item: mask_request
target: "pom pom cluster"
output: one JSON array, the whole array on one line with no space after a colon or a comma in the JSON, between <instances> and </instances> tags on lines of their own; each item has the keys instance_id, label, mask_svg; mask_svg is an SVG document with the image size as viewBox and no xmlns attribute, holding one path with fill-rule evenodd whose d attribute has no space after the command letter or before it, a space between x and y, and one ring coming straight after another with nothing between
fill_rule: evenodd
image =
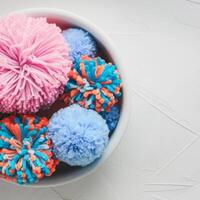
<instances>
[{"instance_id":1,"label":"pom pom cluster","mask_svg":"<svg viewBox=\"0 0 200 200\"><path fill-rule=\"evenodd\" d=\"M71 67L71 63L69 56L68 48L61 33L61 29L54 24L49 24L46 18L38 18L28 17L24 15L16 14L0 19L0 92L0 112L14 112L23 113L36 112L43 106L47 106L53 103L59 95L63 92L64 86L68 80L66 75Z\"/></svg>"},{"instance_id":2,"label":"pom pom cluster","mask_svg":"<svg viewBox=\"0 0 200 200\"><path fill-rule=\"evenodd\" d=\"M120 108L118 103L122 95L121 91L122 83L117 67L111 63L106 63L106 61L96 55L98 51L96 42L90 33L80 28L69 28L63 32L56 24L49 23L46 18L42 17L35 18L20 14L14 14L0 19L0 176L6 180L15 182L19 184L29 184L34 183L46 176L52 175L59 161L64 162L71 166L87 166L102 155L109 142L109 135L113 132L117 125L120 114ZM45 117L38 117L37 114L41 114L40 109L51 107L45 114L47 116L56 110L49 122ZM59 110L57 109L66 105L67 107ZM58 97L62 96L65 104ZM36 113L33 115L28 115L31 113Z\"/></svg>"},{"instance_id":3,"label":"pom pom cluster","mask_svg":"<svg viewBox=\"0 0 200 200\"><path fill-rule=\"evenodd\" d=\"M54 153L58 159L72 166L85 166L89 164L101 156L107 145L109 140L108 136L109 134L109 130L104 119L95 111L86 109L79 106L75 104L67 108L62 109L55 113L51 119L48 126L49 132L49 136L53 142L53 149Z\"/></svg>"},{"instance_id":4,"label":"pom pom cluster","mask_svg":"<svg viewBox=\"0 0 200 200\"><path fill-rule=\"evenodd\" d=\"M96 44L94 40L90 34L86 31L82 29L76 28L70 28L64 31L63 30L63 35L65 39L65 40L68 44L70 49L70 55L72 60L75 61L75 60L80 58L82 55L86 55L92 57L96 54Z\"/></svg>"},{"instance_id":5,"label":"pom pom cluster","mask_svg":"<svg viewBox=\"0 0 200 200\"><path fill-rule=\"evenodd\" d=\"M85 108L94 109L98 112L104 111L108 112L110 108L117 103L121 95L121 81L119 73L116 66L110 63L106 63L104 60L99 57L93 59L87 56L82 56L81 59L76 60L72 70L68 74L69 80L65 87L65 93L63 97L67 105L77 103Z\"/></svg>"},{"instance_id":6,"label":"pom pom cluster","mask_svg":"<svg viewBox=\"0 0 200 200\"><path fill-rule=\"evenodd\" d=\"M34 183L45 176L50 176L55 170L55 168L58 163L58 161L53 158L52 151L52 145L51 140L47 138L47 130L48 120L45 118L41 118L34 116L28 115L24 115L20 117L15 116L11 116L3 119L0 123L0 172L3 177L7 180L13 181L19 184Z\"/></svg>"}]
</instances>

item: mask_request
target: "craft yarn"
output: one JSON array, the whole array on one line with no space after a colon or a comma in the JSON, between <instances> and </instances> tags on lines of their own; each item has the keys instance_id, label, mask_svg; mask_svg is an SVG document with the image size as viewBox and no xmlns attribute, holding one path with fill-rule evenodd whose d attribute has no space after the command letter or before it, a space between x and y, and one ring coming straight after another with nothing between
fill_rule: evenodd
<instances>
[{"instance_id":1,"label":"craft yarn","mask_svg":"<svg viewBox=\"0 0 200 200\"><path fill-rule=\"evenodd\" d=\"M111 107L109 112L107 112L105 111L100 113L103 118L105 119L108 126L111 132L112 133L116 127L118 123L120 116L120 107L119 105L115 105Z\"/></svg>"},{"instance_id":2,"label":"craft yarn","mask_svg":"<svg viewBox=\"0 0 200 200\"><path fill-rule=\"evenodd\" d=\"M75 60L80 58L82 55L86 55L92 57L94 57L96 53L97 49L96 48L96 43L91 34L88 32L82 29L78 28L70 28L68 29L63 31L62 33L65 39L65 40L69 47L69 53L72 60L75 61Z\"/></svg>"},{"instance_id":3,"label":"craft yarn","mask_svg":"<svg viewBox=\"0 0 200 200\"><path fill-rule=\"evenodd\" d=\"M42 107L46 107L52 104L63 91L66 83L68 79L66 75L70 70L72 62L69 57L69 53L67 45L61 33L61 29L54 24L48 23L46 18L42 17L35 18L20 14L15 14L0 18L0 92L0 112L7 113L14 112L27 114L28 113L37 112Z\"/></svg>"},{"instance_id":4,"label":"craft yarn","mask_svg":"<svg viewBox=\"0 0 200 200\"><path fill-rule=\"evenodd\" d=\"M72 70L68 74L69 80L65 87L65 91L63 96L64 102L65 100L66 105L77 103L83 107L96 110L97 112L106 111L108 112L112 106L116 104L119 100L121 96L121 92L122 82L120 77L119 72L116 66L110 63L106 63L103 59L99 57L95 58L91 58L87 56L82 56L81 58L76 60Z\"/></svg>"},{"instance_id":5,"label":"craft yarn","mask_svg":"<svg viewBox=\"0 0 200 200\"><path fill-rule=\"evenodd\" d=\"M83 108L76 104L75 104L68 107L60 110L50 119L48 128L49 136L53 142L53 151L56 157L61 161L66 163L71 166L86 166L93 162L102 155L104 151L107 146L109 139L109 130L105 120L99 115L96 111Z\"/></svg>"},{"instance_id":6,"label":"craft yarn","mask_svg":"<svg viewBox=\"0 0 200 200\"><path fill-rule=\"evenodd\" d=\"M47 130L48 120L42 116L42 118L35 116L31 115L27 115L17 116L12 115L0 121L0 173L2 177L8 181L12 181L21 184L27 184L34 183L45 176L50 176L55 170L56 165L59 164L57 160L53 158L52 149L52 144L51 140L47 138Z\"/></svg>"}]
</instances>

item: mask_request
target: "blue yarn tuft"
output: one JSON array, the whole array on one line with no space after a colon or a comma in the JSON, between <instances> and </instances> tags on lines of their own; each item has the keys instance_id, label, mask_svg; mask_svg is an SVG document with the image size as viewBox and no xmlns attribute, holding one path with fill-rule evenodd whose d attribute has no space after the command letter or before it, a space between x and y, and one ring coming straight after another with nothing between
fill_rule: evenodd
<instances>
[{"instance_id":1,"label":"blue yarn tuft","mask_svg":"<svg viewBox=\"0 0 200 200\"><path fill-rule=\"evenodd\" d=\"M70 28L62 32L65 40L69 46L70 50L70 54L72 61L76 61L75 60L80 58L81 55L86 55L92 57L94 57L96 53L96 44L94 40L90 34L86 31L82 29L76 28Z\"/></svg>"},{"instance_id":2,"label":"blue yarn tuft","mask_svg":"<svg viewBox=\"0 0 200 200\"><path fill-rule=\"evenodd\" d=\"M53 142L53 150L55 155L59 160L64 162L72 166L81 166L83 167L91 163L95 160L101 156L107 145L109 140L109 129L105 121L97 112L83 108L76 104L69 107L61 109L56 113L52 117L49 122L48 128L49 132L49 136Z\"/></svg>"},{"instance_id":3,"label":"blue yarn tuft","mask_svg":"<svg viewBox=\"0 0 200 200\"><path fill-rule=\"evenodd\" d=\"M120 109L119 105L116 105L111 107L109 112L102 112L100 113L103 118L105 119L108 126L111 132L114 131L114 130L116 127L118 123L120 116Z\"/></svg>"}]
</instances>

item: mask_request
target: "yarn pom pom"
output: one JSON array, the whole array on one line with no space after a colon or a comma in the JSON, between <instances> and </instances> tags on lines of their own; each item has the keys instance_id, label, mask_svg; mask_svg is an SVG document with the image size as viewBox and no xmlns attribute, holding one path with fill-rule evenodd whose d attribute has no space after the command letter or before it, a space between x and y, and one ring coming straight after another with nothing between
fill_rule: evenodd
<instances>
[{"instance_id":1,"label":"yarn pom pom","mask_svg":"<svg viewBox=\"0 0 200 200\"><path fill-rule=\"evenodd\" d=\"M106 120L106 122L111 132L114 131L114 130L116 127L118 123L120 116L120 109L118 105L114 105L116 106L112 106L109 112L102 112L100 113L102 117Z\"/></svg>"},{"instance_id":2,"label":"yarn pom pom","mask_svg":"<svg viewBox=\"0 0 200 200\"><path fill-rule=\"evenodd\" d=\"M82 29L76 28L70 28L64 31L63 30L63 35L65 39L65 40L69 46L70 50L70 55L73 61L74 61L79 58L81 57L79 56L86 55L91 57L95 57L94 56L96 52L96 44L94 40L90 34L86 31Z\"/></svg>"},{"instance_id":3,"label":"yarn pom pom","mask_svg":"<svg viewBox=\"0 0 200 200\"><path fill-rule=\"evenodd\" d=\"M36 116L26 115L19 117L13 115L3 119L0 123L0 172L2 177L9 181L13 181L19 184L23 184L34 183L45 176L50 176L55 170L55 168L58 163L59 162L52 157L52 147L51 140L47 138L46 134L47 130L48 120L45 118L40 118Z\"/></svg>"},{"instance_id":4,"label":"yarn pom pom","mask_svg":"<svg viewBox=\"0 0 200 200\"><path fill-rule=\"evenodd\" d=\"M116 66L110 63L106 63L104 60L99 57L93 59L86 56L82 56L81 59L77 59L72 70L68 74L69 80L65 87L65 93L62 97L67 105L77 103L83 107L91 109L95 109L97 112L106 111L108 112L110 108L117 103L121 95L121 81L119 73Z\"/></svg>"},{"instance_id":5,"label":"yarn pom pom","mask_svg":"<svg viewBox=\"0 0 200 200\"><path fill-rule=\"evenodd\" d=\"M55 101L59 94L63 93L64 87L68 79L66 75L70 69L71 65L71 61L69 59L68 47L61 33L61 29L54 24L49 24L46 18L38 18L28 17L24 15L15 14L4 18L0 18L0 92L0 112L6 112L4 113L14 112L23 113L36 112L43 106L47 106L51 104Z\"/></svg>"},{"instance_id":6,"label":"yarn pom pom","mask_svg":"<svg viewBox=\"0 0 200 200\"><path fill-rule=\"evenodd\" d=\"M56 113L53 116L50 120L48 128L49 132L49 136L53 142L53 150L55 155L59 160L64 162L72 166L85 166L91 163L95 160L101 156L108 143L108 139L109 130L104 119L96 112L92 110L88 110L83 108L76 104L71 106L60 110Z\"/></svg>"}]
</instances>

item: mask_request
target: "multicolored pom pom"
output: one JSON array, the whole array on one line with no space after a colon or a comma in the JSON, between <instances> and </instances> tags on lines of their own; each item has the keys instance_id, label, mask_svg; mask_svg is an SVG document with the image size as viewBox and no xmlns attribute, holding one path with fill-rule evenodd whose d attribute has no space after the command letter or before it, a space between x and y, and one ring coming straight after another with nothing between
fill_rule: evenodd
<instances>
[{"instance_id":1,"label":"multicolored pom pom","mask_svg":"<svg viewBox=\"0 0 200 200\"><path fill-rule=\"evenodd\" d=\"M110 63L106 63L104 60L99 57L93 59L87 56L82 56L81 59L77 59L72 70L68 74L69 80L65 87L65 93L63 96L64 101L68 105L75 103L77 103L83 107L90 109L95 109L97 112L106 111L108 112L112 106L116 104L121 95L121 88L122 82L118 70L116 66Z\"/></svg>"},{"instance_id":2,"label":"multicolored pom pom","mask_svg":"<svg viewBox=\"0 0 200 200\"><path fill-rule=\"evenodd\" d=\"M105 121L98 113L93 110L89 110L81 107L76 104L69 107L60 110L56 113L52 117L49 122L48 130L49 132L48 136L52 139L53 143L53 151L55 155L59 160L64 162L72 166L81 166L83 167L91 163L101 156L105 149L108 143L109 139L109 130L107 125Z\"/></svg>"},{"instance_id":3,"label":"multicolored pom pom","mask_svg":"<svg viewBox=\"0 0 200 200\"><path fill-rule=\"evenodd\" d=\"M69 53L67 45L61 33L61 29L54 24L48 23L46 18L40 17L36 18L18 14L14 14L0 19L0 96L0 112L9 113L9 112L28 113L37 112L42 107L46 107L52 104L64 90L64 86L68 80L67 74L71 68L72 62L69 58Z\"/></svg>"},{"instance_id":4,"label":"multicolored pom pom","mask_svg":"<svg viewBox=\"0 0 200 200\"><path fill-rule=\"evenodd\" d=\"M0 123L0 173L3 178L9 181L13 181L19 184L27 184L34 183L45 176L50 176L55 170L56 165L59 164L57 160L53 158L52 151L52 144L51 140L47 138L47 130L48 120L45 118L40 118L36 116L28 115L18 116L11 116L3 119Z\"/></svg>"},{"instance_id":5,"label":"multicolored pom pom","mask_svg":"<svg viewBox=\"0 0 200 200\"><path fill-rule=\"evenodd\" d=\"M103 118L105 119L108 126L111 132L114 131L114 130L116 127L118 123L120 116L120 109L119 105L115 105L111 107L109 112L102 112L100 113Z\"/></svg>"},{"instance_id":6,"label":"multicolored pom pom","mask_svg":"<svg viewBox=\"0 0 200 200\"><path fill-rule=\"evenodd\" d=\"M75 60L80 58L82 55L86 55L92 57L94 57L96 53L96 43L91 35L86 31L82 29L78 28L70 28L64 31L63 30L63 35L68 45L70 50L69 52L72 60L75 61Z\"/></svg>"}]
</instances>

